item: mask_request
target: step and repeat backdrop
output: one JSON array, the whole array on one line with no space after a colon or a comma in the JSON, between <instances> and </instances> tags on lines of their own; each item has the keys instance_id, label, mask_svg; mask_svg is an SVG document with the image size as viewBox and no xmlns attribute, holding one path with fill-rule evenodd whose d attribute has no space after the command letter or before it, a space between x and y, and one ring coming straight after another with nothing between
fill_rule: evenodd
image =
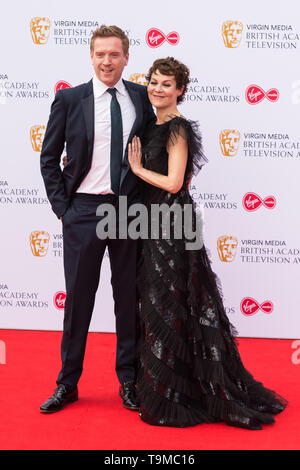
<instances>
[{"instance_id":1,"label":"step and repeat backdrop","mask_svg":"<svg viewBox=\"0 0 300 470\"><path fill-rule=\"evenodd\" d=\"M89 80L93 74L89 53L89 43L93 30L102 24L116 24L126 32L130 41L130 58L123 77L146 86L145 75L155 58L174 56L190 67L191 79L185 101L180 107L182 114L199 122L208 163L192 182L190 192L202 211L204 222L204 238L215 271L221 281L227 314L241 337L300 338L299 286L300 262L299 212L300 190L300 145L299 122L300 99L300 8L298 0L279 2L252 0L251 4L232 0L207 2L192 0L187 3L167 0L144 3L139 0L100 3L94 0L86 0L83 4L59 0L28 1L6 4L0 19L1 62L0 67L0 110L1 128L0 151L0 205L1 227L0 260L0 328L62 330L65 295L63 268L63 242L61 224L51 210L40 173L39 157L51 104L58 89L75 86ZM115 332L109 260L105 255L90 331Z\"/></svg>"}]
</instances>

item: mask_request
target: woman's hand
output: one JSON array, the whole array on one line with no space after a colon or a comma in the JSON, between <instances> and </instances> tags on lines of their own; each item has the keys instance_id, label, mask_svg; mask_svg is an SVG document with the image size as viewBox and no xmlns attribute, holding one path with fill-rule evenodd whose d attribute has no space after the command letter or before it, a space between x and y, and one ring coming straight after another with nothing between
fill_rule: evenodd
<instances>
[{"instance_id":1,"label":"woman's hand","mask_svg":"<svg viewBox=\"0 0 300 470\"><path fill-rule=\"evenodd\" d=\"M130 164L131 169L134 174L137 174L138 172L142 167L142 162L141 164L142 156L142 150L141 143L139 137L135 136L134 136L131 143L129 143L128 148L128 160Z\"/></svg>"},{"instance_id":2,"label":"woman's hand","mask_svg":"<svg viewBox=\"0 0 300 470\"><path fill-rule=\"evenodd\" d=\"M128 146L128 158L131 169L134 174L147 183L169 192L172 193L177 193L182 187L187 163L188 153L187 141L179 135L175 144L168 146L168 174L166 175L147 169L142 166L142 151L140 139L136 135Z\"/></svg>"}]
</instances>

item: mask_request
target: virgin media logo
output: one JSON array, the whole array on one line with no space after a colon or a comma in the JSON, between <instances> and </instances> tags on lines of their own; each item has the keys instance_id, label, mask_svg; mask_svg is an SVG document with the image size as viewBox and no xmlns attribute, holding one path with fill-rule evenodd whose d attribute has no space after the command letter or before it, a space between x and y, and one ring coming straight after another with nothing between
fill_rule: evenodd
<instances>
[{"instance_id":1,"label":"virgin media logo","mask_svg":"<svg viewBox=\"0 0 300 470\"><path fill-rule=\"evenodd\" d=\"M55 85L54 89L54 93L55 93L59 90L61 90L66 88L70 88L73 86L67 82L63 80L58 81Z\"/></svg>"},{"instance_id":2,"label":"virgin media logo","mask_svg":"<svg viewBox=\"0 0 300 470\"><path fill-rule=\"evenodd\" d=\"M160 46L165 42L167 41L170 45L177 45L179 41L179 35L177 32L173 31L169 33L166 35L160 30L156 28L152 28L147 31L146 36L146 42L150 48L156 48Z\"/></svg>"},{"instance_id":3,"label":"virgin media logo","mask_svg":"<svg viewBox=\"0 0 300 470\"><path fill-rule=\"evenodd\" d=\"M250 297L247 297L241 300L240 306L241 312L246 316L251 316L255 314L260 310L265 313L268 314L272 313L273 309L273 304L271 301L267 300L263 302L260 304L254 299Z\"/></svg>"},{"instance_id":4,"label":"virgin media logo","mask_svg":"<svg viewBox=\"0 0 300 470\"><path fill-rule=\"evenodd\" d=\"M258 209L262 206L263 206L268 209L272 209L274 208L276 204L276 200L274 196L268 196L263 199L255 193L251 192L245 194L242 201L243 206L245 210L250 211L254 211Z\"/></svg>"},{"instance_id":5,"label":"virgin media logo","mask_svg":"<svg viewBox=\"0 0 300 470\"><path fill-rule=\"evenodd\" d=\"M265 92L260 86L256 85L252 85L248 86L245 92L245 96L246 100L249 104L254 105L259 103L265 98L272 102L276 102L279 98L279 92L276 88L272 88Z\"/></svg>"},{"instance_id":6,"label":"virgin media logo","mask_svg":"<svg viewBox=\"0 0 300 470\"><path fill-rule=\"evenodd\" d=\"M55 307L59 310L63 310L65 305L66 295L66 293L62 291L61 291L54 293L53 302Z\"/></svg>"}]
</instances>

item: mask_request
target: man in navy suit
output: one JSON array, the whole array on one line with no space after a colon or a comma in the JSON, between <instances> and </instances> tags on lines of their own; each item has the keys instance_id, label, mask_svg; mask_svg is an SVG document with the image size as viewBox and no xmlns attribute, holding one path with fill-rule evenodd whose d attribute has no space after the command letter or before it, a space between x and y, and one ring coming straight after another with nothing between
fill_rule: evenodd
<instances>
[{"instance_id":1,"label":"man in navy suit","mask_svg":"<svg viewBox=\"0 0 300 470\"><path fill-rule=\"evenodd\" d=\"M53 102L41 153L41 170L48 198L57 217L62 220L64 244L64 266L67 296L65 306L63 335L61 347L62 367L57 379L57 387L53 395L41 405L40 411L46 413L56 412L69 403L78 399L78 382L82 372L87 336L99 280L101 263L107 246L109 255L112 275L111 279L115 308L117 345L116 358L116 371L120 384L119 394L126 409L138 410L135 392L136 370L136 271L137 241L130 239L99 239L95 230L100 218L96 216L97 207L101 204L112 203L118 212L119 196L126 196L128 205L139 201L139 183L129 166L127 148L134 135L142 136L146 127L155 116L144 87L122 79L122 73L129 60L129 40L119 27L103 25L93 33L90 46L91 58L95 73L92 80L76 87L58 91ZM66 143L67 163L62 172L60 166L61 156Z\"/></svg>"}]
</instances>

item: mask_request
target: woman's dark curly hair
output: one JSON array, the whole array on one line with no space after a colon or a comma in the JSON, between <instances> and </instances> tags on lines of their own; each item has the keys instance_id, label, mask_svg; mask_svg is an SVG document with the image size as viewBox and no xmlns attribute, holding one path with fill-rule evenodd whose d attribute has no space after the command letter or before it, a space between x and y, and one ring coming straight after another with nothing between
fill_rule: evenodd
<instances>
[{"instance_id":1,"label":"woman's dark curly hair","mask_svg":"<svg viewBox=\"0 0 300 470\"><path fill-rule=\"evenodd\" d=\"M158 71L164 75L174 76L176 83L176 88L180 89L184 86L183 92L177 99L177 104L181 103L184 99L184 96L187 90L187 86L190 81L189 73L190 74L188 67L182 63L172 57L166 57L168 58L159 59L155 60L146 76L146 81L150 82L152 74Z\"/></svg>"}]
</instances>

